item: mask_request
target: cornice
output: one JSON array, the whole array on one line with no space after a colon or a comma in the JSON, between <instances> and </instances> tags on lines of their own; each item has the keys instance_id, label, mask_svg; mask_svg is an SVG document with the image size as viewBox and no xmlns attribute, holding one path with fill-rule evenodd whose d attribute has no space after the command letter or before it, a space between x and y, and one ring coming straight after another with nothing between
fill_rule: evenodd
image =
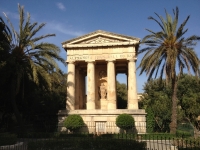
<instances>
[{"instance_id":1,"label":"cornice","mask_svg":"<svg viewBox=\"0 0 200 150\"><path fill-rule=\"evenodd\" d=\"M112 38L117 38L117 37L121 39L128 40L126 39L133 40L139 42L140 40L140 39L135 37L123 35L122 34L118 34L114 33L101 30L97 30L97 31L92 32L88 34L75 38L73 38L73 39L62 42L62 45L65 45L71 43L80 41L84 40L88 38L91 38L96 35L108 36Z\"/></svg>"},{"instance_id":2,"label":"cornice","mask_svg":"<svg viewBox=\"0 0 200 150\"><path fill-rule=\"evenodd\" d=\"M131 42L124 42L110 43L104 43L90 44L73 44L75 45L71 44L66 44L62 47L65 48L72 48L87 47L102 47L117 46L125 46L138 44L138 43L130 41Z\"/></svg>"}]
</instances>

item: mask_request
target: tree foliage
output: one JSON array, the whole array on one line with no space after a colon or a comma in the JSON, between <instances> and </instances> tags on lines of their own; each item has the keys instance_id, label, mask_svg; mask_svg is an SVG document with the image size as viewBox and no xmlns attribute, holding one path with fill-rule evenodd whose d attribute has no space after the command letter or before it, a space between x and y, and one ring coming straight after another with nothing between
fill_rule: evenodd
<instances>
[{"instance_id":1,"label":"tree foliage","mask_svg":"<svg viewBox=\"0 0 200 150\"><path fill-rule=\"evenodd\" d=\"M16 96L17 107L18 107L20 113L24 123L24 126L28 126L27 131L33 131L46 132L55 131L57 127L57 116L58 110L65 109L66 97L66 86L65 77L67 76L63 76L60 80L60 82L52 83L53 87L51 91L47 90L45 90L27 78L25 78L24 83L24 87L29 87L23 89L23 87L19 88L19 92ZM9 89L9 85L5 85L7 86L0 87L0 122L0 130L3 131L10 131L14 130L17 126L16 121L14 116L13 118L13 111L12 107L8 98L7 98L9 93L7 94L5 89Z\"/></svg>"},{"instance_id":2,"label":"tree foliage","mask_svg":"<svg viewBox=\"0 0 200 150\"><path fill-rule=\"evenodd\" d=\"M186 75L186 74L182 77L181 77L178 83L178 92L177 97L178 95L179 104L184 115L184 118L186 118L186 120L193 124L196 128L200 129L200 123L197 119L197 118L200 114L200 87L199 89L200 83L200 79L196 77L191 75Z\"/></svg>"},{"instance_id":3,"label":"tree foliage","mask_svg":"<svg viewBox=\"0 0 200 150\"><path fill-rule=\"evenodd\" d=\"M11 36L10 38L11 33L10 30L4 21L2 17L0 17L0 60L1 66L4 60L3 56L6 55L6 52L8 55L7 51L4 50L9 50L10 48L10 42L11 38L10 40Z\"/></svg>"},{"instance_id":4,"label":"tree foliage","mask_svg":"<svg viewBox=\"0 0 200 150\"><path fill-rule=\"evenodd\" d=\"M144 84L144 91L145 93L143 95L139 105L144 109L146 110L147 114L147 131L151 132L155 131L156 132L169 132L169 127L171 112L170 108L171 104L171 96L170 98L171 93L170 89L166 86L165 82L158 80L151 80Z\"/></svg>"},{"instance_id":5,"label":"tree foliage","mask_svg":"<svg viewBox=\"0 0 200 150\"><path fill-rule=\"evenodd\" d=\"M156 80L151 80L144 84L144 92L145 92L142 97L142 99L139 104L140 108L142 108L146 110L147 114L147 131L150 132L167 132L169 131L169 127L171 112L170 108L171 104L171 88L165 84L167 82L163 81L161 83L158 79ZM186 123L191 124L198 129L200 129L200 121L196 119L200 114L200 94L199 96L200 91L199 89L200 79L194 76L185 74L179 79L178 84L178 88L177 95L178 99L177 118L178 124Z\"/></svg>"},{"instance_id":6,"label":"tree foliage","mask_svg":"<svg viewBox=\"0 0 200 150\"><path fill-rule=\"evenodd\" d=\"M166 18L164 18L156 13L155 13L158 18L158 20L155 18L150 16L148 19L152 20L156 22L160 28L160 30L156 32L149 29L146 29L150 34L146 36L142 39L141 44L145 44L146 47L138 51L139 54L146 53L142 59L140 65L139 63L139 68L141 68L140 73L141 74L145 71L148 76L149 81L153 76L157 77L157 75L161 77L165 76L167 84L171 84L172 92L171 96L172 100L172 104L171 108L172 108L170 128L171 133L176 133L177 123L177 85L178 79L177 75L181 75L186 68L190 73L191 69L196 75L200 75L199 64L199 60L194 50L194 45L195 47L197 41L200 40L200 36L193 35L187 38L184 37L188 29L184 29L186 24L191 16L188 16L179 26L178 24L179 14L179 10L177 6L173 13L173 17L165 10Z\"/></svg>"},{"instance_id":7,"label":"tree foliage","mask_svg":"<svg viewBox=\"0 0 200 150\"><path fill-rule=\"evenodd\" d=\"M126 109L127 107L127 85L123 83L119 83L118 80L116 84L117 98L117 108L120 109Z\"/></svg>"}]
</instances>

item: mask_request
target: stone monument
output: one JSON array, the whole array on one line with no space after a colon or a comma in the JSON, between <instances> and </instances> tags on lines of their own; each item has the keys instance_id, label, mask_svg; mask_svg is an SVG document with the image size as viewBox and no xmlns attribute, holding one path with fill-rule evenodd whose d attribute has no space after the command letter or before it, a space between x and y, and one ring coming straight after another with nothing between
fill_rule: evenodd
<instances>
[{"instance_id":1,"label":"stone monument","mask_svg":"<svg viewBox=\"0 0 200 150\"><path fill-rule=\"evenodd\" d=\"M139 39L134 37L127 36L99 30L64 42L61 44L67 53L68 75L67 82L68 86L67 89L66 110L60 110L58 114L59 122L59 126L58 130L60 131L64 130L63 125L63 121L69 114L77 114L81 115L86 125L82 130L90 132L119 132L119 128L115 124L115 120L118 115L124 113L132 115L135 120L135 125L138 133L146 133L146 115L145 110L138 109L138 102L136 76L136 68L137 52L139 44ZM116 84L116 75L119 73L125 73L127 76L128 98L127 105L127 109L117 109Z\"/></svg>"}]
</instances>

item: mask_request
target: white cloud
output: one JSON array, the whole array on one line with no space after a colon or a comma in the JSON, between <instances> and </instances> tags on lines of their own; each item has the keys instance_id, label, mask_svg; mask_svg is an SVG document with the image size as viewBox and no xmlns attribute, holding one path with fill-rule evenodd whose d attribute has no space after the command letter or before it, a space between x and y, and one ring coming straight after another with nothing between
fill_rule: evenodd
<instances>
[{"instance_id":1,"label":"white cloud","mask_svg":"<svg viewBox=\"0 0 200 150\"><path fill-rule=\"evenodd\" d=\"M66 9L64 5L61 3L57 3L57 7L61 10L64 11Z\"/></svg>"},{"instance_id":2,"label":"white cloud","mask_svg":"<svg viewBox=\"0 0 200 150\"><path fill-rule=\"evenodd\" d=\"M85 33L81 31L77 31L73 29L72 30L69 26L68 28L67 25L63 25L62 23L54 22L49 22L45 25L52 30L56 30L64 34L72 36L80 36L84 34Z\"/></svg>"}]
</instances>

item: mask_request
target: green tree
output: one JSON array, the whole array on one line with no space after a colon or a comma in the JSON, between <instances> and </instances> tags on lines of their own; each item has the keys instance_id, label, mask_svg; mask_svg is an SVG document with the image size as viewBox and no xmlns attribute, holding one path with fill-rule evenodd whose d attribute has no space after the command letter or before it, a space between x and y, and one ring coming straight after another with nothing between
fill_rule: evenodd
<instances>
[{"instance_id":1,"label":"green tree","mask_svg":"<svg viewBox=\"0 0 200 150\"><path fill-rule=\"evenodd\" d=\"M144 93L139 104L140 107L146 110L147 114L147 131L150 132L167 132L169 131L169 127L171 112L170 108L171 102L170 98L171 100L170 94L171 96L171 92L170 88L166 87L165 83L164 81L160 82L160 80L156 79L158 80L151 80L144 84Z\"/></svg>"},{"instance_id":2,"label":"green tree","mask_svg":"<svg viewBox=\"0 0 200 150\"><path fill-rule=\"evenodd\" d=\"M157 78L157 80L151 80L144 84L144 93L140 102L139 103L140 108L142 108L146 110L147 114L147 131L152 132L152 131L157 132L168 132L168 126L170 122L171 108L170 110L171 100L171 90L172 89L167 86L166 87L165 81L160 82ZM200 79L194 76L185 74L181 76L178 82L178 86L177 95L179 101L178 102L178 111L177 118L178 124L184 123L188 123L191 124L198 129L200 128L198 119L197 118L200 114L200 109L199 111L200 103L200 89L198 88L200 83Z\"/></svg>"},{"instance_id":3,"label":"green tree","mask_svg":"<svg viewBox=\"0 0 200 150\"><path fill-rule=\"evenodd\" d=\"M50 37L55 36L55 34L51 34L36 36L41 29L45 26L45 23L39 24L39 26L37 22L31 23L30 20L30 15L31 14L27 13L27 18L24 13L24 7L19 5L18 4L19 14L19 32L16 31L13 26L9 19L5 13L5 16L10 26L11 33L8 34L10 38L9 41L10 49L4 49L6 55L1 57L5 59L5 65L1 66L0 71L5 70L4 74L5 80L9 86L10 97L9 98L16 118L19 125L22 126L22 118L19 110L17 106L16 96L19 92L20 88L23 87L23 82L25 77L27 77L39 86L45 90L51 89L52 85L50 73L55 72L53 73L62 75L62 72L58 66L57 61L64 63L64 59L59 56L60 49L56 45L46 42L40 42L44 39Z\"/></svg>"},{"instance_id":4,"label":"green tree","mask_svg":"<svg viewBox=\"0 0 200 150\"><path fill-rule=\"evenodd\" d=\"M179 100L180 110L182 110L184 114L184 115L183 119L185 119L189 122L195 126L195 127L200 129L200 126L198 121L197 118L200 114L200 88L199 90L200 83L200 79L196 78L195 76L189 75L184 74L179 80L178 83L178 91L177 96Z\"/></svg>"},{"instance_id":5,"label":"green tree","mask_svg":"<svg viewBox=\"0 0 200 150\"><path fill-rule=\"evenodd\" d=\"M25 87L29 87L23 90L21 86L20 90L18 95L17 93L16 100L18 104L18 107L23 118L23 121L29 126L28 130L35 131L44 132L55 131L57 127L57 116L58 110L64 109L66 106L65 107L66 97L66 82L62 82L66 80L64 75L63 77L56 80L53 80L51 90L44 90L44 89L40 87L31 80L25 79L24 84ZM22 100L21 96L24 91L24 97Z\"/></svg>"},{"instance_id":6,"label":"green tree","mask_svg":"<svg viewBox=\"0 0 200 150\"><path fill-rule=\"evenodd\" d=\"M161 30L157 32L151 31L153 30L146 29L150 34L146 36L142 39L141 44L145 44L147 47L139 50L138 53L140 54L145 52L145 54L141 61L139 65L140 71L140 75L145 71L148 76L148 80L152 78L153 75L156 78L160 71L160 78L162 78L165 74L166 82L171 85L172 91L172 111L170 127L170 132L175 134L177 126L177 83L178 79L177 75L181 75L186 67L188 71L192 70L196 75L200 75L199 66L199 60L194 50L194 46L196 45L196 41L200 40L200 37L193 35L187 38L184 37L184 36L188 29L184 29L185 26L190 17L189 15L182 24L178 28L178 22L179 10L177 6L175 11L173 10L174 17L173 17L165 11L166 15L166 19L156 13L155 14L160 20L160 21L150 16L149 19L154 21L160 26Z\"/></svg>"}]
</instances>

